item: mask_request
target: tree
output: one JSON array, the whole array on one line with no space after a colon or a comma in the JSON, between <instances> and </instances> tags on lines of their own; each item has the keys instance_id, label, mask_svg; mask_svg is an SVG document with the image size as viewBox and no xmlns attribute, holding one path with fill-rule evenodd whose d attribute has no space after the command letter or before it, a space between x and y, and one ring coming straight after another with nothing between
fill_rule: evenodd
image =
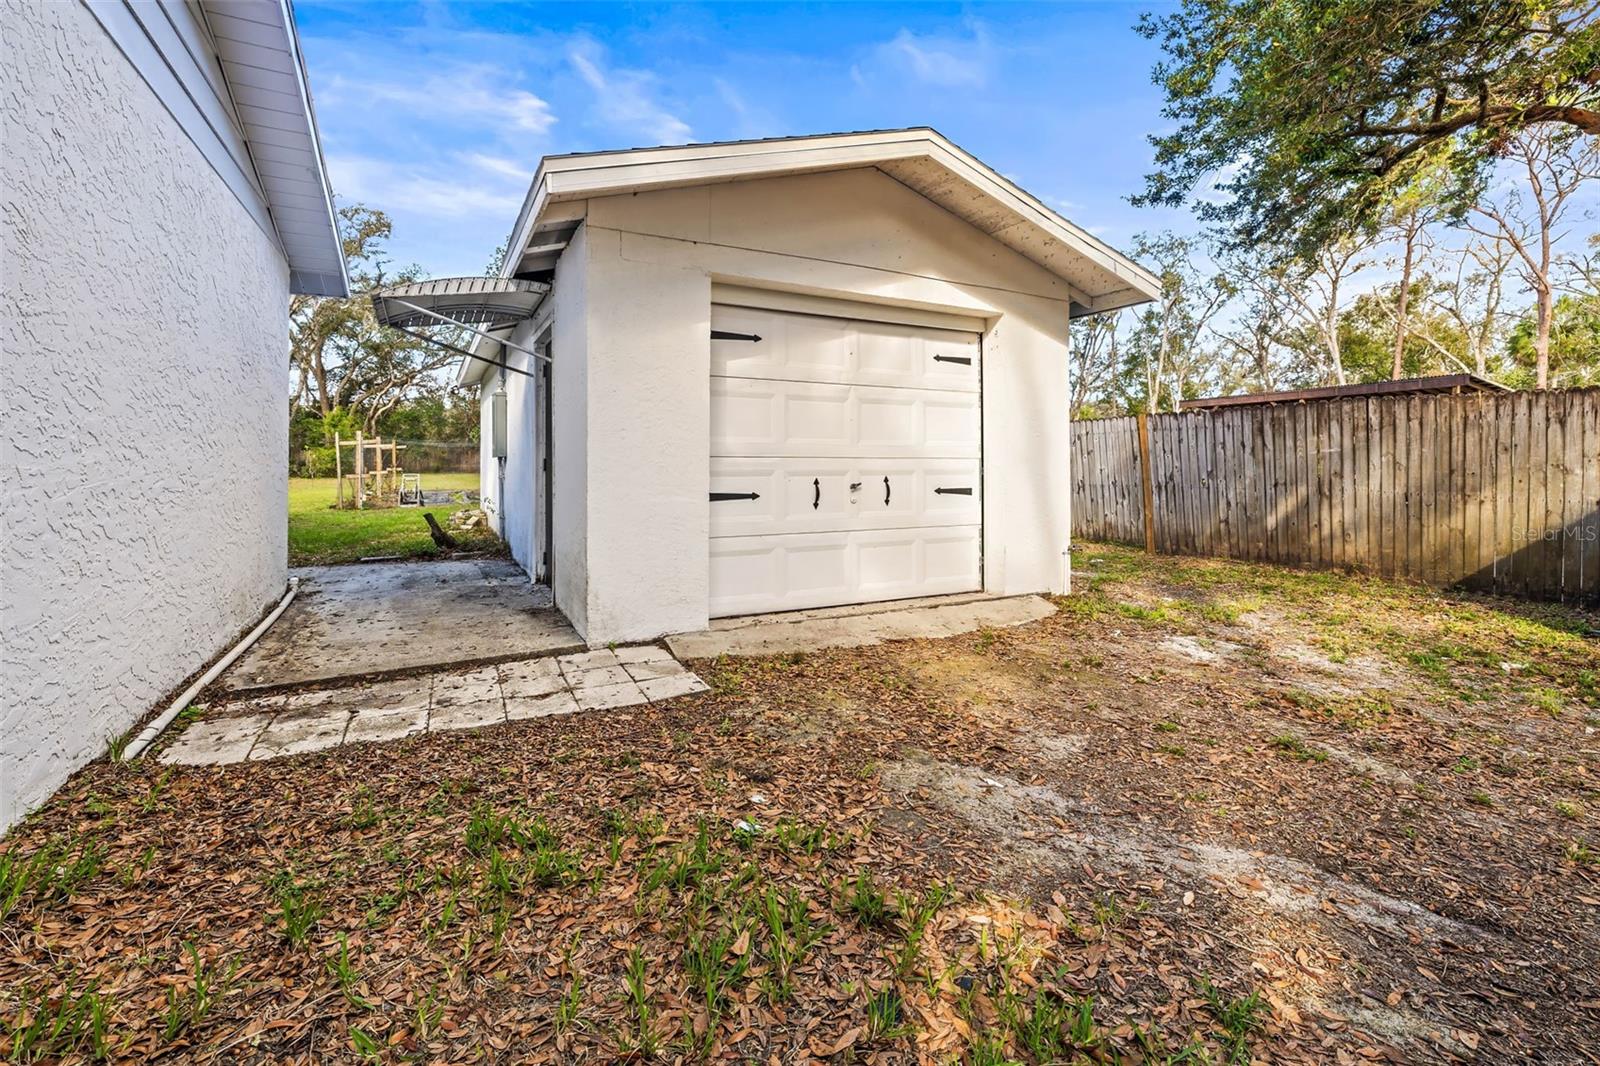
<instances>
[{"instance_id":1,"label":"tree","mask_svg":"<svg viewBox=\"0 0 1600 1066\"><path fill-rule=\"evenodd\" d=\"M1162 390L1167 389L1169 409L1177 412L1188 388L1203 379L1206 369L1216 364L1215 355L1202 344L1211 323L1233 295L1233 289L1221 275L1207 274L1196 260L1205 250L1197 239L1164 233L1135 236L1133 257L1154 265L1162 285L1159 299L1135 313L1133 329L1125 346L1123 378L1136 387L1125 391L1138 394L1130 405L1151 413L1159 410Z\"/></svg>"},{"instance_id":2,"label":"tree","mask_svg":"<svg viewBox=\"0 0 1600 1066\"><path fill-rule=\"evenodd\" d=\"M393 229L385 213L359 204L342 207L338 212L343 249L350 272L352 297L342 300L297 296L290 301L291 361L296 377L294 404L315 408L326 423L339 408L353 412L366 432L373 433L383 415L455 360L451 353L377 324L369 299L370 290L385 285L417 280L423 275L416 265L392 271L384 246Z\"/></svg>"},{"instance_id":3,"label":"tree","mask_svg":"<svg viewBox=\"0 0 1600 1066\"><path fill-rule=\"evenodd\" d=\"M1549 383L1550 341L1556 294L1556 245L1564 235L1560 229L1573 197L1584 182L1600 176L1600 140L1565 130L1535 129L1522 134L1506 150L1526 185L1509 193L1501 202L1483 198L1472 209L1481 221L1468 223L1469 227L1484 237L1503 239L1516 255L1522 276L1535 295L1535 320L1531 341L1535 366L1535 388L1546 389Z\"/></svg>"},{"instance_id":4,"label":"tree","mask_svg":"<svg viewBox=\"0 0 1600 1066\"><path fill-rule=\"evenodd\" d=\"M1551 385L1560 388L1574 388L1600 385L1600 295L1591 294L1586 296L1563 294L1555 302L1551 310L1548 363ZM1526 387L1526 379L1533 375L1537 357L1535 342L1538 326L1537 316L1525 316L1513 327L1508 340L1508 353L1516 369L1508 375L1508 383L1515 387Z\"/></svg>"},{"instance_id":5,"label":"tree","mask_svg":"<svg viewBox=\"0 0 1600 1066\"><path fill-rule=\"evenodd\" d=\"M1394 325L1390 380L1399 380L1405 373L1405 353L1408 334L1413 275L1420 256L1425 255L1430 244L1430 225L1440 218L1439 205L1442 189L1440 173L1434 171L1420 173L1411 184L1395 194L1379 236L1391 236L1399 244L1401 273L1394 290L1395 296Z\"/></svg>"},{"instance_id":6,"label":"tree","mask_svg":"<svg viewBox=\"0 0 1600 1066\"><path fill-rule=\"evenodd\" d=\"M1348 379L1342 348L1341 317L1351 297L1351 279L1369 266L1373 239L1347 238L1320 248L1310 261L1279 259L1269 252L1236 255L1230 258L1230 274L1241 288L1253 294L1258 306L1269 307L1273 317L1269 327L1271 344L1289 355L1290 374L1312 385L1345 385ZM1268 338L1257 338L1258 345Z\"/></svg>"},{"instance_id":7,"label":"tree","mask_svg":"<svg viewBox=\"0 0 1600 1066\"><path fill-rule=\"evenodd\" d=\"M1137 30L1160 45L1165 55L1152 74L1167 96L1163 114L1177 124L1171 131L1151 136L1157 158L1136 205L1182 206L1200 188L1214 181L1222 195L1198 204L1201 219L1228 226L1230 247L1280 246L1307 258L1334 240L1376 225L1393 199L1420 173L1438 167L1454 176L1441 196L1453 218L1463 217L1504 146L1529 130L1544 127L1600 136L1600 33L1595 0L1344 0L1338 4L1289 0L1184 0L1175 13L1142 16Z\"/></svg>"},{"instance_id":8,"label":"tree","mask_svg":"<svg viewBox=\"0 0 1600 1066\"><path fill-rule=\"evenodd\" d=\"M1466 356L1467 342L1459 325L1447 315L1431 297L1442 284L1429 274L1416 274L1408 281L1409 299L1401 300L1396 292L1398 282L1359 295L1340 316L1341 352L1350 379L1365 382L1448 373L1464 373L1471 369ZM1406 328L1402 329L1398 314L1401 305L1408 307ZM1395 355L1397 340L1402 344L1397 366Z\"/></svg>"},{"instance_id":9,"label":"tree","mask_svg":"<svg viewBox=\"0 0 1600 1066\"><path fill-rule=\"evenodd\" d=\"M1552 282L1559 293L1551 309L1548 352L1550 380L1555 387L1583 387L1600 385L1600 233L1588 238L1590 252L1565 255L1558 258L1558 270ZM1530 364L1536 365L1535 339L1539 325L1536 315L1532 318L1525 316L1512 328L1507 344L1508 354L1516 367L1511 380L1528 373Z\"/></svg>"},{"instance_id":10,"label":"tree","mask_svg":"<svg viewBox=\"0 0 1600 1066\"><path fill-rule=\"evenodd\" d=\"M1121 312L1106 312L1086 316L1073 323L1070 330L1069 358L1070 362L1071 414L1073 418L1092 417L1091 399L1103 393L1112 382L1121 361L1118 332L1121 321Z\"/></svg>"},{"instance_id":11,"label":"tree","mask_svg":"<svg viewBox=\"0 0 1600 1066\"><path fill-rule=\"evenodd\" d=\"M1429 287L1424 298L1439 317L1424 316L1423 325L1441 319L1449 323L1453 333L1461 339L1464 357L1478 376L1487 377L1499 373L1498 365L1491 366L1491 356L1497 356L1506 327L1506 315L1503 310L1504 278L1513 254L1508 243L1500 238L1473 243L1451 255L1456 270L1450 282ZM1437 342L1439 338L1429 335L1430 340Z\"/></svg>"}]
</instances>

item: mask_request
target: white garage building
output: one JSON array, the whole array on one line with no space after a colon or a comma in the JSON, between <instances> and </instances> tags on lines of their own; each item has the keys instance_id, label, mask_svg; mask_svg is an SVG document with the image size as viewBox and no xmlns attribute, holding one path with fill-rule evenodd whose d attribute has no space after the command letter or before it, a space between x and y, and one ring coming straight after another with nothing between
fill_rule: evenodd
<instances>
[{"instance_id":1,"label":"white garage building","mask_svg":"<svg viewBox=\"0 0 1600 1066\"><path fill-rule=\"evenodd\" d=\"M592 645L704 629L710 618L982 590L1002 595L1064 589L1069 565L1068 330L1071 317L1143 302L1157 295L1159 281L930 129L905 130L548 157L542 161L509 245L504 276L525 281L532 313L502 335L510 345L482 344L462 368L462 381L479 383L484 409L483 497L499 529L530 573L553 584L556 603ZM497 442L495 408L504 403L504 439Z\"/></svg>"}]
</instances>

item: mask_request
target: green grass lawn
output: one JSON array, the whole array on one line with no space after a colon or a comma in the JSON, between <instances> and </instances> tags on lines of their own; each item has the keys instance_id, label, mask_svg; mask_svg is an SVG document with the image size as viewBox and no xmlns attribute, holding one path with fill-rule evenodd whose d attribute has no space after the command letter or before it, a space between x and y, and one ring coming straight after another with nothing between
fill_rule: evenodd
<instances>
[{"instance_id":1,"label":"green grass lawn","mask_svg":"<svg viewBox=\"0 0 1600 1066\"><path fill-rule=\"evenodd\" d=\"M288 496L289 565L296 566L351 562L370 556L392 555L423 557L437 554L422 513L431 512L443 524L450 513L462 509L459 505L353 510L335 510L336 478L290 478ZM478 489L478 475L470 473L423 474L424 489ZM464 550L488 550L498 547L499 541L491 535L474 537L456 535Z\"/></svg>"}]
</instances>

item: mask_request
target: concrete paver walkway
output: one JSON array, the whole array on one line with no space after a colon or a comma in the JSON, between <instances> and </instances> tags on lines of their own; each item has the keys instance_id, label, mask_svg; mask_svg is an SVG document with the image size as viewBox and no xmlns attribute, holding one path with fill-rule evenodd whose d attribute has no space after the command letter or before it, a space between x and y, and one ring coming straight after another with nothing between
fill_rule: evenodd
<instances>
[{"instance_id":1,"label":"concrete paver walkway","mask_svg":"<svg viewBox=\"0 0 1600 1066\"><path fill-rule=\"evenodd\" d=\"M177 737L160 754L161 762L193 765L222 764L300 754L357 742L392 740L419 733L473 728L582 710L626 707L706 691L707 686L659 646L639 646L505 662L461 672L442 672L351 687L299 688L287 694L247 696L216 706Z\"/></svg>"}]
</instances>

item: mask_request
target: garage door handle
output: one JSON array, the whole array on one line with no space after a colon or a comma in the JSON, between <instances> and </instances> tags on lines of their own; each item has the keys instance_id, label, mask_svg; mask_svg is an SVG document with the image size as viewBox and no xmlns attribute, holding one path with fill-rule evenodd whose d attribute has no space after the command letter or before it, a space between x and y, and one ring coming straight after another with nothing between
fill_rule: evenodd
<instances>
[{"instance_id":1,"label":"garage door handle","mask_svg":"<svg viewBox=\"0 0 1600 1066\"><path fill-rule=\"evenodd\" d=\"M888 507L891 497L891 489L889 477L885 476L884 481L885 490L884 505Z\"/></svg>"},{"instance_id":2,"label":"garage door handle","mask_svg":"<svg viewBox=\"0 0 1600 1066\"><path fill-rule=\"evenodd\" d=\"M951 488L939 487L934 490L936 494L972 495L973 490L969 487L963 487Z\"/></svg>"},{"instance_id":3,"label":"garage door handle","mask_svg":"<svg viewBox=\"0 0 1600 1066\"><path fill-rule=\"evenodd\" d=\"M754 500L759 499L759 494L754 492L743 493L723 492L711 492L709 495L711 502L716 502L736 500Z\"/></svg>"},{"instance_id":4,"label":"garage door handle","mask_svg":"<svg viewBox=\"0 0 1600 1066\"><path fill-rule=\"evenodd\" d=\"M934 361L940 361L970 366L972 363L972 357L962 357L939 355L934 355Z\"/></svg>"},{"instance_id":5,"label":"garage door handle","mask_svg":"<svg viewBox=\"0 0 1600 1066\"><path fill-rule=\"evenodd\" d=\"M818 509L820 505L820 479L814 479L814 497L813 506L814 510Z\"/></svg>"}]
</instances>

